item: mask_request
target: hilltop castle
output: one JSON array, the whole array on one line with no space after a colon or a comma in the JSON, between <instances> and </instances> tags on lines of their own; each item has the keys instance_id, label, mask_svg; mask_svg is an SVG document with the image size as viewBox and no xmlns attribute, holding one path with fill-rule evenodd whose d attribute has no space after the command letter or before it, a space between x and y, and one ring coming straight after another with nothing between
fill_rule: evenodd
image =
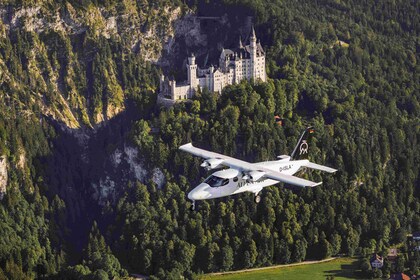
<instances>
[{"instance_id":1,"label":"hilltop castle","mask_svg":"<svg viewBox=\"0 0 420 280\"><path fill-rule=\"evenodd\" d=\"M250 80L250 79L266 81L265 58L265 53L261 45L256 39L254 28L252 29L249 40L249 45L244 45L239 37L239 46L235 49L223 49L220 55L218 68L211 66L204 69L199 68L195 61L195 56L192 54L188 59L187 68L188 80L178 85L175 80L169 80L162 75L160 83L160 91L162 95L169 96L173 100L180 100L190 98L194 95L198 87L203 88L207 87L209 91L220 93L225 86L238 83L244 79Z\"/></svg>"}]
</instances>

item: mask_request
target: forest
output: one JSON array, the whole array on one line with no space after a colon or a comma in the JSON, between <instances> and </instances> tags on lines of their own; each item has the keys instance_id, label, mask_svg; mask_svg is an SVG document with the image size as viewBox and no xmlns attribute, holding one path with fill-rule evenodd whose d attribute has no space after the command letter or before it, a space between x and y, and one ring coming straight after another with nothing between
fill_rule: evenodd
<instances>
[{"instance_id":1,"label":"forest","mask_svg":"<svg viewBox=\"0 0 420 280\"><path fill-rule=\"evenodd\" d=\"M225 88L220 95L202 88L192 100L167 108L157 104L160 69L158 65L145 60L134 51L127 51L125 39L115 36L107 38L94 32L93 27L82 34L69 36L55 31L37 33L18 29L8 29L0 21L0 156L6 157L8 177L7 190L0 204L0 279L128 279L130 274L148 275L152 279L197 279L204 273L289 263L340 255L361 257L360 267L366 277L387 277L394 272L420 275L420 255L408 246L407 235L420 230L420 64L420 23L419 4L415 1L334 1L330 0L278 1L219 0L215 1L145 1L79 0L55 2L9 0L0 5L2 10L38 6L57 9L68 7L69 3L79 12L95 7L126 12L132 9L139 11L171 6L191 10L200 15L253 16L256 31L266 52L268 82L247 81ZM316 132L311 143L310 160L339 169L335 175L303 170L299 176L324 183L316 188L295 189L281 184L264 189L261 203L255 205L252 194L247 193L221 199L199 202L198 211L190 211L187 193L210 173L200 168L201 160L178 150L180 145L190 142L197 146L252 162L269 160L291 152L302 130L312 124ZM102 128L97 125L102 111L106 115L113 108L127 108L133 103L136 113L127 133L122 136L124 144L134 146L148 169L158 168L163 171L166 182L163 187L151 181L131 180L120 187L121 195L103 205L97 203L86 186L77 160L70 166L57 164L76 152L59 143L67 131L118 130L106 116ZM400 253L396 266L387 264L381 272L371 270L366 264L373 252L385 256L390 247L398 247ZM63 129L53 118L60 113L72 124L79 120L82 127ZM110 155L118 144L109 140L102 152ZM273 120L276 115L281 116L283 124L279 125ZM69 186L72 176L82 178ZM147 24L159 17L150 17Z\"/></svg>"}]
</instances>

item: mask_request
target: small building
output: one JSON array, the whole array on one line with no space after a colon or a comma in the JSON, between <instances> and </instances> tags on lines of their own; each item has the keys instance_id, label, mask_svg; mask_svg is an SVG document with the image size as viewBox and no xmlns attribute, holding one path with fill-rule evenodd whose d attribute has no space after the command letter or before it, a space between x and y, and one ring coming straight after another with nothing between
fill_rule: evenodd
<instances>
[{"instance_id":1,"label":"small building","mask_svg":"<svg viewBox=\"0 0 420 280\"><path fill-rule=\"evenodd\" d=\"M375 253L370 260L370 262L372 269L376 269L375 268L379 269L383 267L383 259L382 257Z\"/></svg>"}]
</instances>

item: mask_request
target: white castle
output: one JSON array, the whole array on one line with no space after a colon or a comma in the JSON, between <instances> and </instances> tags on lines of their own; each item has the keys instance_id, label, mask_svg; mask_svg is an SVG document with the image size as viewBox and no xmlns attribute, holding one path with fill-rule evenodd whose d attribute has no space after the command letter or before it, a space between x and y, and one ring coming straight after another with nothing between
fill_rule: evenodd
<instances>
[{"instance_id":1,"label":"white castle","mask_svg":"<svg viewBox=\"0 0 420 280\"><path fill-rule=\"evenodd\" d=\"M264 82L266 81L265 58L265 53L261 45L256 39L254 28L252 28L250 39L250 44L244 46L239 38L239 46L235 49L223 49L220 55L218 68L211 66L205 69L199 68L195 62L195 56L192 54L188 59L187 70L188 80L178 85L175 80L167 80L162 74L160 82L160 91L162 95L169 96L173 100L179 100L191 98L195 93L198 88L206 88L212 92L221 92L225 86L238 83L245 79L249 80L252 79L256 80L259 79Z\"/></svg>"}]
</instances>

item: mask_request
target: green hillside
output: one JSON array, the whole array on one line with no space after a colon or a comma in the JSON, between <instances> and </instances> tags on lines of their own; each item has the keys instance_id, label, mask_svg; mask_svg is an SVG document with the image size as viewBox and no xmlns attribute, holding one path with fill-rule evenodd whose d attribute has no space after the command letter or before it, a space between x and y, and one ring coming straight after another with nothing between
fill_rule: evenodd
<instances>
[{"instance_id":1,"label":"green hillside","mask_svg":"<svg viewBox=\"0 0 420 280\"><path fill-rule=\"evenodd\" d=\"M132 273L147 275L152 279L192 279L201 274L300 262L306 259L322 259L339 254L364 257L361 267L366 278L378 274L367 266L367 258L375 252L385 255L390 247L399 244L400 255L395 266L387 265L381 272L385 277L393 272L419 273L420 255L407 244L407 234L420 230L420 65L420 15L417 1L332 0L274 1L172 1L122 0L22 1L8 0L0 3L0 219L0 279L120 279ZM316 132L311 142L310 160L339 169L335 175L304 171L296 175L324 184L312 189L291 189L280 184L263 190L261 204L255 205L252 193L201 202L197 212L190 212L187 193L210 173L200 168L201 160L177 150L179 146L192 141L197 146L252 162L269 160L291 152L302 130L312 124ZM190 101L167 108L157 104L160 74L180 76L185 55L199 49L215 58L221 46L230 47L244 30L250 15L266 55L267 82L247 81L225 88L220 96L203 89ZM218 21L203 22L191 20L194 15L223 17ZM274 115L283 117L283 127L274 122ZM195 27L205 33L198 37Z\"/></svg>"}]
</instances>

